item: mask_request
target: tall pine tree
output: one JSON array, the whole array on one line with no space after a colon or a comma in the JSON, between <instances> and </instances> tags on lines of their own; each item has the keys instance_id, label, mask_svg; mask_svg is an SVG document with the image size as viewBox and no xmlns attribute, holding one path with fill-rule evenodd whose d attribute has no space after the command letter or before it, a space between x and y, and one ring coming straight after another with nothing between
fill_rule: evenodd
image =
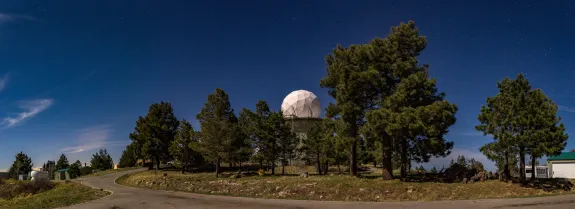
<instances>
[{"instance_id":1,"label":"tall pine tree","mask_svg":"<svg viewBox=\"0 0 575 209\"><path fill-rule=\"evenodd\" d=\"M370 110L366 115L367 123L361 130L368 140L376 140L382 147L383 175L385 179L391 179L392 159L394 152L398 154L401 164L401 176L406 177L411 161L426 162L433 156L438 157L446 157L453 146L453 142L445 140L448 128L455 123L456 105L450 103L444 99L445 94L437 91L436 80L429 77L427 65L420 65L417 60L417 56L426 48L426 38L420 35L413 21L393 27L391 33L384 39L377 38L369 43L368 57L372 60L369 65L380 80L372 83L380 84L377 98L376 109Z\"/></svg>"},{"instance_id":2,"label":"tall pine tree","mask_svg":"<svg viewBox=\"0 0 575 209\"><path fill-rule=\"evenodd\" d=\"M232 150L237 135L235 121L235 116L230 104L228 96L222 89L218 88L208 96L208 100L204 105L200 112L196 117L200 123L202 135L200 141L195 145L194 149L201 153L206 158L215 162L216 166L216 177L218 177L220 172L220 162L228 157L231 149Z\"/></svg>"},{"instance_id":3,"label":"tall pine tree","mask_svg":"<svg viewBox=\"0 0 575 209\"><path fill-rule=\"evenodd\" d=\"M135 127L134 132L130 134L130 138L135 144L141 154L136 154L148 159L153 159L156 165L156 169L159 169L160 161L167 160L171 157L169 153L169 148L175 136L179 123L173 112L172 106L169 102L163 102L151 104L148 113L145 117L139 117Z\"/></svg>"}]
</instances>

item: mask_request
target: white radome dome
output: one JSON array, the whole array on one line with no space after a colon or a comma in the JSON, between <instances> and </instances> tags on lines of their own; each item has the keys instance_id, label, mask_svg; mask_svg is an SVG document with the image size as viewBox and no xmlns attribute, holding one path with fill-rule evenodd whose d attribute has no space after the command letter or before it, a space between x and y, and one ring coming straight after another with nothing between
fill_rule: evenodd
<instances>
[{"instance_id":1,"label":"white radome dome","mask_svg":"<svg viewBox=\"0 0 575 209\"><path fill-rule=\"evenodd\" d=\"M282 104L281 108L282 114L283 112L284 117L292 117L294 116L298 118L320 118L321 112L321 107L320 102L316 95L311 92L304 90L298 90L292 92L285 97Z\"/></svg>"}]
</instances>

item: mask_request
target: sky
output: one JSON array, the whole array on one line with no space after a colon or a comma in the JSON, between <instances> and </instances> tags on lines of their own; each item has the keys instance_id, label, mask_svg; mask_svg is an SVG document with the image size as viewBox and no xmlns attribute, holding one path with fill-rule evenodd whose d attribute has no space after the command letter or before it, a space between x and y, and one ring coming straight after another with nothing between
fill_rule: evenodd
<instances>
[{"instance_id":1,"label":"sky","mask_svg":"<svg viewBox=\"0 0 575 209\"><path fill-rule=\"evenodd\" d=\"M569 133L575 128L575 5L569 1L504 1L500 0L466 1L337 1L284 1L199 1L183 0L161 1L144 0L136 1L73 1L69 0L51 1L30 0L24 1L1 1L0 6L0 170L8 169L17 153L22 151L31 157L36 168L48 160L56 160L63 152L71 162L78 160L85 164L98 149L106 148L117 163L138 117L146 114L150 104L161 101L172 102L177 118L191 120L195 128L200 128L195 117L207 99L207 95L219 87L226 91L236 112L245 107L254 109L257 100L265 100L277 111L284 97L294 90L304 89L315 93L324 107L333 100L318 83L325 74L325 58L336 45L365 44L375 37L385 37L394 25L414 19L422 35L427 36L428 44L418 60L430 65L429 74L436 79L439 90L445 92L449 101L458 105L457 121L446 138L456 143L449 158L433 159L424 167L441 166L460 154L482 161L489 170L495 166L478 151L479 147L493 139L474 130L479 110L486 98L497 93L496 83L507 76L514 77L521 72L525 73L534 88L540 88L560 106L560 114ZM575 148L575 138L569 138L567 149Z\"/></svg>"}]
</instances>

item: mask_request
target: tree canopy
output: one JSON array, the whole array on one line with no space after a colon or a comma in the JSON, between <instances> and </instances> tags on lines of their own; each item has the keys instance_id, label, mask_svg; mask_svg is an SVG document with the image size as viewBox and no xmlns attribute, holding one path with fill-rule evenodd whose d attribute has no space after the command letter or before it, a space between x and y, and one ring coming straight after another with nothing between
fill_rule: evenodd
<instances>
[{"instance_id":1,"label":"tree canopy","mask_svg":"<svg viewBox=\"0 0 575 209\"><path fill-rule=\"evenodd\" d=\"M92 168L97 169L102 171L112 169L114 165L113 164L113 160L111 156L108 153L106 149L100 149L97 153L93 154L92 158L90 162Z\"/></svg>"},{"instance_id":2,"label":"tree canopy","mask_svg":"<svg viewBox=\"0 0 575 209\"><path fill-rule=\"evenodd\" d=\"M136 156L154 160L156 164L156 168L159 169L160 161L170 159L169 147L174 139L179 123L173 112L173 109L171 103L165 102L153 103L149 108L148 114L144 117L139 117L133 132L130 134L130 138L135 145L139 153L136 153Z\"/></svg>"},{"instance_id":3,"label":"tree canopy","mask_svg":"<svg viewBox=\"0 0 575 209\"><path fill-rule=\"evenodd\" d=\"M64 154L61 154L61 155L56 164L56 170L64 169L69 168L70 165L67 158Z\"/></svg>"},{"instance_id":4,"label":"tree canopy","mask_svg":"<svg viewBox=\"0 0 575 209\"><path fill-rule=\"evenodd\" d=\"M213 93L208 96L208 99L204 106L196 117L200 123L201 129L201 140L194 146L194 150L199 151L205 158L216 162L216 176L218 176L220 171L220 164L223 159L230 159L230 153L235 152L234 142L236 142L237 132L239 130L237 124L237 119L232 108L231 107L227 93L225 93L223 89L218 88Z\"/></svg>"},{"instance_id":5,"label":"tree canopy","mask_svg":"<svg viewBox=\"0 0 575 209\"><path fill-rule=\"evenodd\" d=\"M20 152L21 153L16 154L15 159L8 172L11 178L18 179L18 175L21 174L26 174L32 171L33 163L32 164L32 159L24 153Z\"/></svg>"},{"instance_id":6,"label":"tree canopy","mask_svg":"<svg viewBox=\"0 0 575 209\"><path fill-rule=\"evenodd\" d=\"M519 173L521 181L525 183L525 160L526 154L530 154L532 158L532 166L534 166L536 159L544 155L550 156L559 154L565 147L568 136L565 132L565 128L557 114L558 106L544 94L542 90L538 89L533 89L528 81L523 74L518 74L516 79L512 79L506 78L496 84L499 89L499 93L492 97L488 97L486 104L482 106L478 119L480 124L476 126L476 129L484 133L484 135L491 135L495 141L483 146L480 150L490 159L496 161L498 165L503 165L504 180L510 177L510 163L517 155L519 158Z\"/></svg>"}]
</instances>

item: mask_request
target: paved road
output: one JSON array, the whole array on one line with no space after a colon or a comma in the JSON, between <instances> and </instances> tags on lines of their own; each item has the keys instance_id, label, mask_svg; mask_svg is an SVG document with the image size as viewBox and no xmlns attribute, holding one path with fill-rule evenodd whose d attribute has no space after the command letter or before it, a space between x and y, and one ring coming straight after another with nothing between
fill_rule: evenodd
<instances>
[{"instance_id":1,"label":"paved road","mask_svg":"<svg viewBox=\"0 0 575 209\"><path fill-rule=\"evenodd\" d=\"M89 209L104 209L119 208L126 209L130 208L139 209L148 209L197 208L232 208L237 209L244 208L248 209L273 208L297 209L310 208L321 208L340 209L358 208L362 209L381 208L398 208L405 209L410 208L433 209L439 208L474 209L484 208L501 209L545 208L562 209L571 209L575 208L575 195L569 195L548 197L532 198L499 199L481 200L447 201L421 202L399 202L385 203L363 202L350 202L286 200L278 200L232 197L163 191L129 187L120 185L114 183L117 178L125 174L140 171L143 169L137 169L138 170L125 171L103 176L90 177L76 180L86 185L98 188L102 188L114 192L110 196L87 203L72 206L66 208Z\"/></svg>"}]
</instances>

